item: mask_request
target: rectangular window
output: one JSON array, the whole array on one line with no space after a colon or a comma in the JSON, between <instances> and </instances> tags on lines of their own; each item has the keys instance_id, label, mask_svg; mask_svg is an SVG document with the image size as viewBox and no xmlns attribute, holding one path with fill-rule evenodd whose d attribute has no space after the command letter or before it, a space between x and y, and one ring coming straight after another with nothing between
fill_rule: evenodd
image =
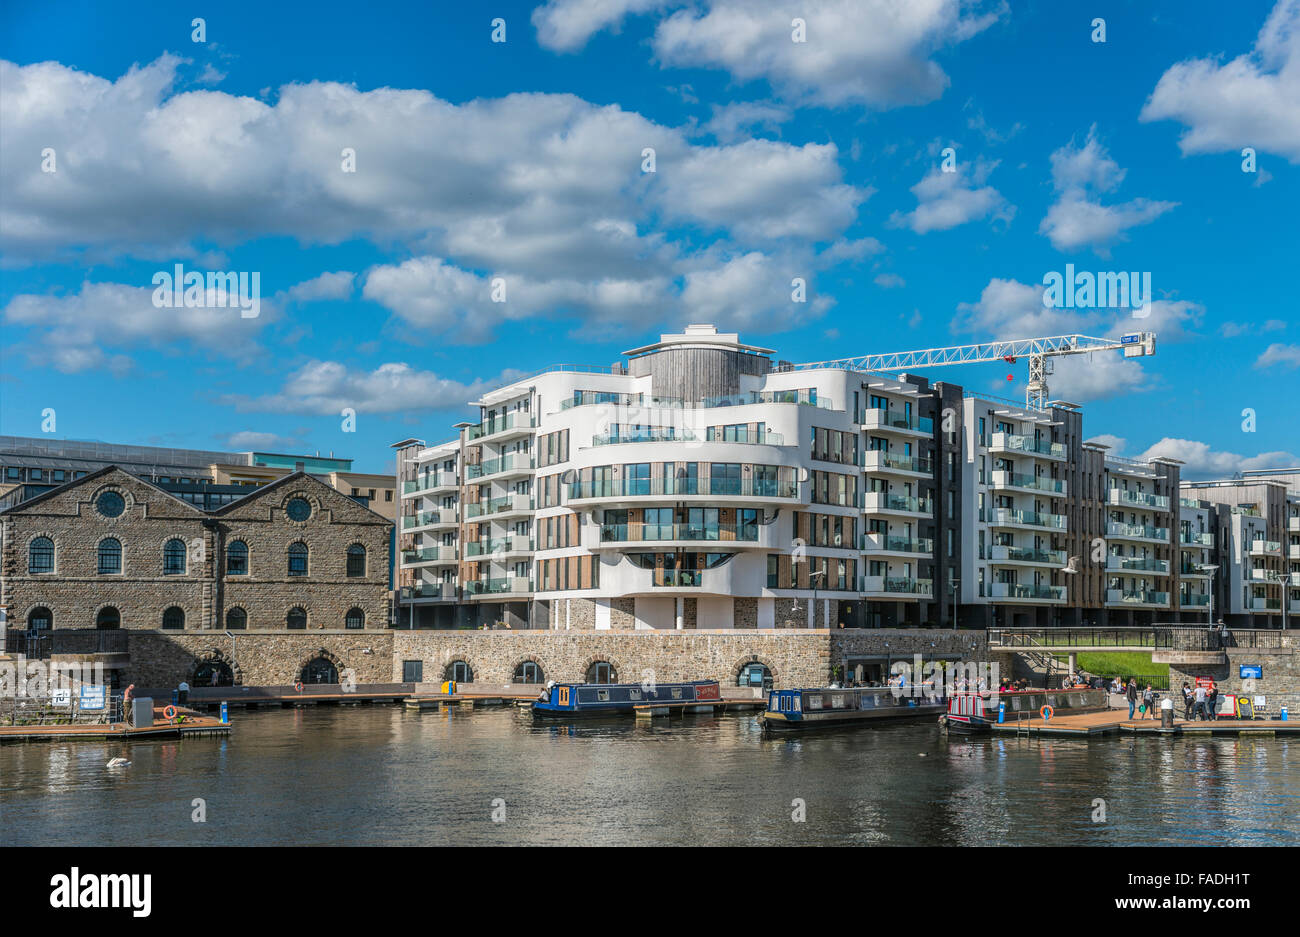
<instances>
[{"instance_id":1,"label":"rectangular window","mask_svg":"<svg viewBox=\"0 0 1300 937\"><path fill-rule=\"evenodd\" d=\"M405 660L403 663L403 683L418 683L423 682L423 660Z\"/></svg>"}]
</instances>

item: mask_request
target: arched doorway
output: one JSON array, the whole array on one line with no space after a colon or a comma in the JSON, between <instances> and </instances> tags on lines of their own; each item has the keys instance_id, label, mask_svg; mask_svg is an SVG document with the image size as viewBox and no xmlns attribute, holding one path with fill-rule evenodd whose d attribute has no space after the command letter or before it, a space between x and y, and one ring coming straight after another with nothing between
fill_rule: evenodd
<instances>
[{"instance_id":1,"label":"arched doorway","mask_svg":"<svg viewBox=\"0 0 1300 937\"><path fill-rule=\"evenodd\" d=\"M609 661L594 661L588 666L584 679L587 684L610 684L617 683L617 670Z\"/></svg>"},{"instance_id":2,"label":"arched doorway","mask_svg":"<svg viewBox=\"0 0 1300 937\"><path fill-rule=\"evenodd\" d=\"M228 687L234 685L234 676L232 668L226 662L219 660L208 660L200 663L195 669L193 676L192 683L195 688L210 687Z\"/></svg>"},{"instance_id":3,"label":"arched doorway","mask_svg":"<svg viewBox=\"0 0 1300 937\"><path fill-rule=\"evenodd\" d=\"M518 665L514 672L512 682L518 684L540 684L544 682L544 675L541 667L533 661L525 660Z\"/></svg>"},{"instance_id":4,"label":"arched doorway","mask_svg":"<svg viewBox=\"0 0 1300 937\"><path fill-rule=\"evenodd\" d=\"M473 672L471 666L466 662L462 660L456 660L449 664L444 671L444 680L453 681L459 683L473 683Z\"/></svg>"},{"instance_id":5,"label":"arched doorway","mask_svg":"<svg viewBox=\"0 0 1300 937\"><path fill-rule=\"evenodd\" d=\"M744 687L760 687L765 690L773 688L773 679L770 671L767 666L757 661L752 661L745 664L740 670L737 677L737 686Z\"/></svg>"},{"instance_id":6,"label":"arched doorway","mask_svg":"<svg viewBox=\"0 0 1300 937\"><path fill-rule=\"evenodd\" d=\"M308 662L301 671L300 680L305 684L335 684L339 683L338 671L333 662L323 657L317 657Z\"/></svg>"},{"instance_id":7,"label":"arched doorway","mask_svg":"<svg viewBox=\"0 0 1300 937\"><path fill-rule=\"evenodd\" d=\"M103 630L119 629L121 622L119 610L114 607L110 606L102 609L97 614L95 628Z\"/></svg>"}]
</instances>

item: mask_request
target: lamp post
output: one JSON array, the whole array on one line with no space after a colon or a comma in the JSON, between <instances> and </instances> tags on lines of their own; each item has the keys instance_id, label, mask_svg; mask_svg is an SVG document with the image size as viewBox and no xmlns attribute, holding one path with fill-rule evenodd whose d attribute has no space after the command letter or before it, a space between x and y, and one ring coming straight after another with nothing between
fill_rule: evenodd
<instances>
[{"instance_id":1,"label":"lamp post","mask_svg":"<svg viewBox=\"0 0 1300 937\"><path fill-rule=\"evenodd\" d=\"M956 578L950 580L950 586L952 593L952 601L953 605L952 612L953 627L956 631L959 627L958 615L959 605L959 598L958 598L960 579Z\"/></svg>"},{"instance_id":2,"label":"lamp post","mask_svg":"<svg viewBox=\"0 0 1300 937\"><path fill-rule=\"evenodd\" d=\"M811 611L813 622L813 626L816 627L817 599L817 578L826 576L826 570L824 569L810 573L809 577L812 588L812 602Z\"/></svg>"},{"instance_id":3,"label":"lamp post","mask_svg":"<svg viewBox=\"0 0 1300 937\"><path fill-rule=\"evenodd\" d=\"M1282 592L1281 599L1282 625L1282 630L1288 630L1288 591L1289 573L1275 571L1270 571L1269 579L1279 584Z\"/></svg>"},{"instance_id":4,"label":"lamp post","mask_svg":"<svg viewBox=\"0 0 1300 937\"><path fill-rule=\"evenodd\" d=\"M1195 567L1199 572L1208 573L1210 577L1209 602L1207 627L1213 627L1214 617L1213 618L1214 604L1214 583L1215 573L1220 567L1216 564L1202 564Z\"/></svg>"}]
</instances>

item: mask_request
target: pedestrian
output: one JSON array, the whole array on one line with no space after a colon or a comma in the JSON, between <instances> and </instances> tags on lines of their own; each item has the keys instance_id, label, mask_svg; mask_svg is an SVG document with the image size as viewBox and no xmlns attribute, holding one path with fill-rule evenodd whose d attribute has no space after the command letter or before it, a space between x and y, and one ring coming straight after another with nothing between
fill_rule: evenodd
<instances>
[{"instance_id":1,"label":"pedestrian","mask_svg":"<svg viewBox=\"0 0 1300 937\"><path fill-rule=\"evenodd\" d=\"M1153 690L1152 685L1148 683L1145 688L1142 695L1144 711L1144 718L1149 718L1154 719L1154 714L1155 694Z\"/></svg>"},{"instance_id":2,"label":"pedestrian","mask_svg":"<svg viewBox=\"0 0 1300 937\"><path fill-rule=\"evenodd\" d=\"M1211 684L1207 693L1207 703L1208 717L1210 721L1217 721L1217 714L1218 696L1217 685Z\"/></svg>"},{"instance_id":3,"label":"pedestrian","mask_svg":"<svg viewBox=\"0 0 1300 937\"><path fill-rule=\"evenodd\" d=\"M1134 679L1130 678L1127 685L1126 694L1129 712L1128 715L1129 720L1133 719L1138 697L1137 687Z\"/></svg>"},{"instance_id":4,"label":"pedestrian","mask_svg":"<svg viewBox=\"0 0 1300 937\"><path fill-rule=\"evenodd\" d=\"M1207 696L1205 686L1198 682L1194 692L1194 712L1196 720L1200 720L1208 718L1206 711L1206 702Z\"/></svg>"},{"instance_id":5,"label":"pedestrian","mask_svg":"<svg viewBox=\"0 0 1300 937\"><path fill-rule=\"evenodd\" d=\"M1192 715L1192 709L1194 702L1194 697L1188 683L1185 680L1182 686L1182 691L1184 702L1184 717L1185 721L1191 721Z\"/></svg>"}]
</instances>

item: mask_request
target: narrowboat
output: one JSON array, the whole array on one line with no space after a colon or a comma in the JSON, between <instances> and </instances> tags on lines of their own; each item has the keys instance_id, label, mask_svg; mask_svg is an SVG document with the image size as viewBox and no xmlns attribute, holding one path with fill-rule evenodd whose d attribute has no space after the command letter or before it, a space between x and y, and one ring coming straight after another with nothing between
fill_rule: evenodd
<instances>
[{"instance_id":1,"label":"narrowboat","mask_svg":"<svg viewBox=\"0 0 1300 937\"><path fill-rule=\"evenodd\" d=\"M694 701L708 707L721 700L718 681L695 681L684 683L664 683L652 685L636 683L616 684L549 683L532 705L533 717L539 720L621 715L635 715L637 706L668 705L686 708Z\"/></svg>"},{"instance_id":2,"label":"narrowboat","mask_svg":"<svg viewBox=\"0 0 1300 937\"><path fill-rule=\"evenodd\" d=\"M1039 717L1044 706L1050 706L1054 715L1089 713L1108 710L1109 706L1108 691L1083 687L1073 687L1058 690L1030 689L1015 691L975 691L957 692L949 698L947 711L939 720L952 733L971 734L989 731L992 725L998 721L999 707L1003 709L1004 721L1013 721L1024 716Z\"/></svg>"},{"instance_id":3,"label":"narrowboat","mask_svg":"<svg viewBox=\"0 0 1300 937\"><path fill-rule=\"evenodd\" d=\"M761 717L764 730L773 732L839 727L880 721L930 717L945 712L942 696L929 693L912 697L905 689L886 687L862 688L831 688L775 690L769 692L767 706Z\"/></svg>"}]
</instances>

